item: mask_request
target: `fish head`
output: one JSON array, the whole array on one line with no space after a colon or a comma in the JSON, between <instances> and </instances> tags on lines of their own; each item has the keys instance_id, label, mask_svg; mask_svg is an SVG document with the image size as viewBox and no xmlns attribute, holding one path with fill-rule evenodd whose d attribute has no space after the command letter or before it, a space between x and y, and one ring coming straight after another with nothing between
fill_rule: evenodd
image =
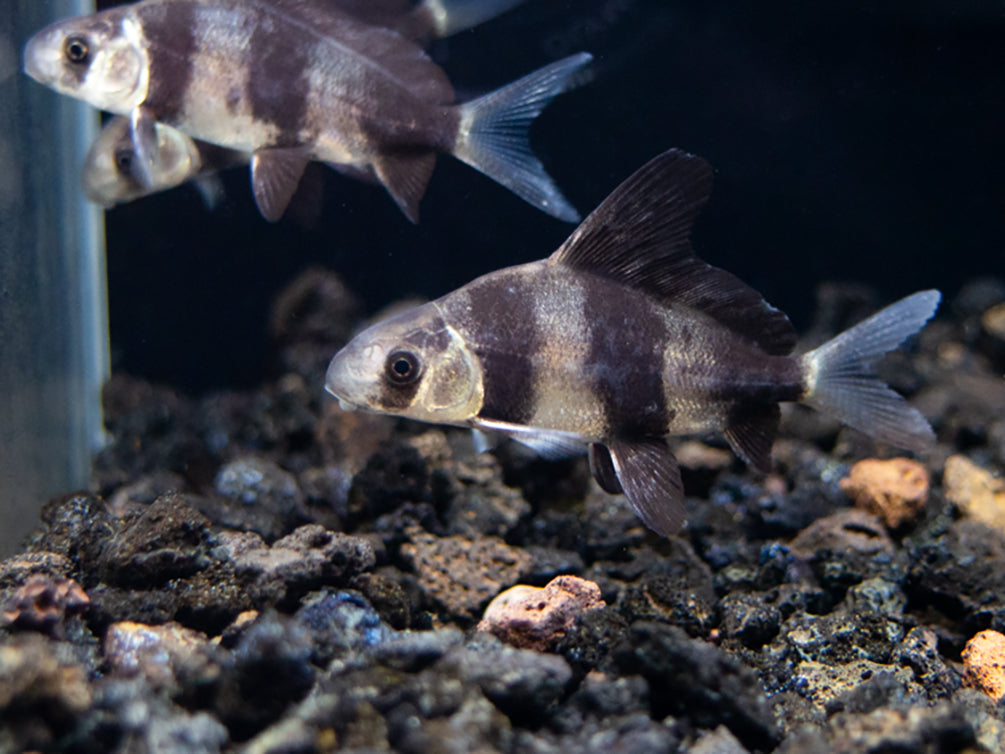
<instances>
[{"instance_id":1,"label":"fish head","mask_svg":"<svg viewBox=\"0 0 1005 754\"><path fill-rule=\"evenodd\" d=\"M372 326L358 335L334 356L327 371L325 388L339 400L342 409L362 409L436 423L464 424L474 418L481 407L484 391L479 363L459 333L446 323L434 301L409 310Z\"/></svg>"},{"instance_id":2,"label":"fish head","mask_svg":"<svg viewBox=\"0 0 1005 754\"><path fill-rule=\"evenodd\" d=\"M60 93L68 95L104 110L124 114L141 104L146 96L149 76L148 55L138 23L119 8L58 22L36 33L25 45L23 59L25 72L34 79Z\"/></svg>"},{"instance_id":3,"label":"fish head","mask_svg":"<svg viewBox=\"0 0 1005 754\"><path fill-rule=\"evenodd\" d=\"M107 208L179 185L198 175L201 168L201 157L197 146L191 138L176 129L159 123L154 126L157 139L157 155L151 170L152 185L146 186L138 173L136 162L136 150L133 142L129 118L117 116L109 120L91 146L86 156L82 173L83 186L89 200Z\"/></svg>"}]
</instances>

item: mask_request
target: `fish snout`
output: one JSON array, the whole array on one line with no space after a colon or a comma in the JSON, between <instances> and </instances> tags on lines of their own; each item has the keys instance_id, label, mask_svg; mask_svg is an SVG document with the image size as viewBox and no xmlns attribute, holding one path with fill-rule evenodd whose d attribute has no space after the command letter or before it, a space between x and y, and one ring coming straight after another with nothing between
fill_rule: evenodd
<instances>
[{"instance_id":1,"label":"fish snout","mask_svg":"<svg viewBox=\"0 0 1005 754\"><path fill-rule=\"evenodd\" d=\"M380 345L372 343L362 344L351 342L335 354L326 372L325 383L325 390L338 399L342 409L350 409L366 407L368 403L366 396L374 385L380 378L380 368L386 355Z\"/></svg>"}]
</instances>

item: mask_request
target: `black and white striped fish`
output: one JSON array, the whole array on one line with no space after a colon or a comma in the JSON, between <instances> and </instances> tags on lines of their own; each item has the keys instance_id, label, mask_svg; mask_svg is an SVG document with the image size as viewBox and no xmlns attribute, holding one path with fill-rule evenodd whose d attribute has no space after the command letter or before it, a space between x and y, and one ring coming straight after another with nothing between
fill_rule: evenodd
<instances>
[{"instance_id":1,"label":"black and white striped fish","mask_svg":"<svg viewBox=\"0 0 1005 754\"><path fill-rule=\"evenodd\" d=\"M576 83L576 76L591 58L586 52L560 60L481 98L458 105L446 75L423 51L415 28L397 30L367 22L386 22L386 10L401 2L377 0L370 7L358 0L143 0L53 25L37 33L24 48L25 71L39 82L108 111L130 116L132 137L146 186L157 163L157 121L218 146L250 153L254 196L265 218L280 218L308 162L314 159L383 183L407 217L414 221L439 151L453 154L551 215L570 221L578 217L531 152L527 132L532 121L553 97ZM448 23L464 24L459 15L435 28L437 33L449 33ZM493 0L492 6L510 7L516 0Z\"/></svg>"},{"instance_id":2,"label":"black and white striped fish","mask_svg":"<svg viewBox=\"0 0 1005 754\"><path fill-rule=\"evenodd\" d=\"M683 493L678 466L665 437L686 433L722 432L734 451L747 463L767 472L782 401L805 402L884 442L917 450L933 440L927 420L872 374L872 363L922 328L938 307L939 291L920 292L893 304L808 354L790 356L796 337L788 318L733 275L703 262L693 254L689 239L692 223L710 193L713 172L703 159L672 149L651 161L615 190L549 259L492 272L439 299L370 327L335 355L327 372L326 387L345 408L361 408L428 421L501 431L549 456L561 456L587 445L593 474L605 491L623 494L644 522L659 534L672 535L684 522Z\"/></svg>"},{"instance_id":3,"label":"black and white striped fish","mask_svg":"<svg viewBox=\"0 0 1005 754\"><path fill-rule=\"evenodd\" d=\"M224 148L194 139L172 127L159 123L155 124L156 154L154 164L145 171L140 170L128 118L116 115L106 123L88 150L82 170L82 182L86 196L91 201L108 209L194 180L208 207L212 208L219 199L223 189L216 172L232 167L250 163L250 154Z\"/></svg>"}]
</instances>

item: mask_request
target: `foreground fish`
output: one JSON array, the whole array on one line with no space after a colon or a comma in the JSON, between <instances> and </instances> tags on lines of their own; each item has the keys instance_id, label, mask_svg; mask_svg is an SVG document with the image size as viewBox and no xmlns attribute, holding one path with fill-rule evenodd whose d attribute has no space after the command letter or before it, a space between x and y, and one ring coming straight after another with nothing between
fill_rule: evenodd
<instances>
[{"instance_id":1,"label":"foreground fish","mask_svg":"<svg viewBox=\"0 0 1005 754\"><path fill-rule=\"evenodd\" d=\"M251 163L251 154L228 149L194 139L172 127L159 123L155 125L156 144L154 159L145 170L139 166L129 118L117 115L108 121L89 149L82 172L82 181L88 200L108 208L194 181L207 206L213 209L223 193L222 183L215 175L220 170ZM415 7L407 0L338 0L338 7L365 22L395 29L408 38L423 42L450 35L483 22L519 4L525 0L425 0ZM355 176L370 182L377 182L372 174Z\"/></svg>"},{"instance_id":2,"label":"foreground fish","mask_svg":"<svg viewBox=\"0 0 1005 754\"><path fill-rule=\"evenodd\" d=\"M172 126L194 138L251 154L252 187L260 211L270 221L280 218L309 160L319 160L380 181L410 220L417 221L419 203L434 167L436 150L451 153L555 217L572 221L578 217L531 152L527 134L530 124L553 97L575 84L577 73L592 59L586 52L555 62L501 89L467 103L455 106L453 89L442 70L431 61L416 41L386 27L371 25L342 10L331 0L145 0L54 24L35 35L25 46L24 63L27 74L56 90L131 119L131 133L143 185L150 187L157 168L157 122Z\"/></svg>"},{"instance_id":3,"label":"foreground fish","mask_svg":"<svg viewBox=\"0 0 1005 754\"><path fill-rule=\"evenodd\" d=\"M651 161L615 190L549 259L492 272L439 299L370 327L333 357L325 384L344 408L362 408L422 420L504 432L547 456L561 457L587 445L593 475L608 493L623 493L644 523L663 536L676 532L684 521L683 493L678 465L665 439L669 435L719 431L744 461L766 472L779 421L779 402L800 400L883 442L918 450L933 440L925 418L872 374L871 363L921 329L939 305L938 291L919 292L890 306L806 355L790 356L796 337L788 318L733 275L703 262L692 253L689 237L694 219L710 193L713 172L704 160L673 149Z\"/></svg>"}]
</instances>

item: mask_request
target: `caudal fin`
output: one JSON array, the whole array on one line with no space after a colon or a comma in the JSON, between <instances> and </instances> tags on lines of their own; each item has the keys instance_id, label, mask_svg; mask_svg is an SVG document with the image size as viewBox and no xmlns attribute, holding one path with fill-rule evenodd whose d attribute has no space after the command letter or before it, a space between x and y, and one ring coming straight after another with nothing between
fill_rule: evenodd
<instances>
[{"instance_id":1,"label":"caudal fin","mask_svg":"<svg viewBox=\"0 0 1005 754\"><path fill-rule=\"evenodd\" d=\"M918 332L935 313L941 298L940 291L930 290L913 294L885 308L802 357L803 372L807 389L802 401L881 441L910 450L921 450L934 440L932 429L925 418L875 375L872 365L884 354L897 348L909 337Z\"/></svg>"},{"instance_id":2,"label":"caudal fin","mask_svg":"<svg viewBox=\"0 0 1005 754\"><path fill-rule=\"evenodd\" d=\"M571 222L579 221L579 213L562 195L530 148L529 129L532 122L555 96L578 84L577 74L593 57L587 53L580 53L553 63L506 86L460 106L460 121L453 152L456 157L508 188L528 202L554 217Z\"/></svg>"}]
</instances>

